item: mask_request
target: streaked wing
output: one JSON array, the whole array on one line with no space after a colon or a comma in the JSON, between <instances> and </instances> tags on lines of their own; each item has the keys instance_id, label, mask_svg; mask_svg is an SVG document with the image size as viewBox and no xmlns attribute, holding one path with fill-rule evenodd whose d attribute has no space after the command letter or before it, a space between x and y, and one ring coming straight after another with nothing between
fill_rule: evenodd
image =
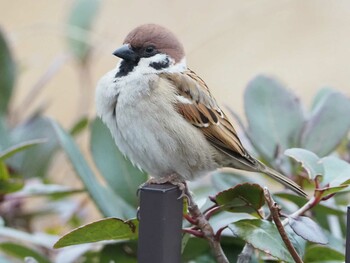
<instances>
[{"instance_id":1,"label":"streaked wing","mask_svg":"<svg viewBox=\"0 0 350 263\"><path fill-rule=\"evenodd\" d=\"M200 129L207 139L213 146L241 162L249 166L256 166L256 161L247 153L239 139L234 128L218 105L213 97L212 97L208 88L204 81L191 70L180 73L162 73L160 77L165 78L172 83L177 90L177 98L176 109L186 120L199 129Z\"/></svg>"}]
</instances>

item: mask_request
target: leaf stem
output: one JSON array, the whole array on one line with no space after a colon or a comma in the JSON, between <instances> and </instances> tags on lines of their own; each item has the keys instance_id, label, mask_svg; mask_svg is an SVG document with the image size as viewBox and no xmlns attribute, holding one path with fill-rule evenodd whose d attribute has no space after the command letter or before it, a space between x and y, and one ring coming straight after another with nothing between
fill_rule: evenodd
<instances>
[{"instance_id":1,"label":"leaf stem","mask_svg":"<svg viewBox=\"0 0 350 263\"><path fill-rule=\"evenodd\" d=\"M286 246L291 255L296 263L303 263L302 259L300 257L290 241L282 223L280 219L280 214L279 216L280 209L276 202L274 202L268 189L265 186L264 191L264 196L269 208L271 212L272 217L280 234L280 235Z\"/></svg>"},{"instance_id":2,"label":"leaf stem","mask_svg":"<svg viewBox=\"0 0 350 263\"><path fill-rule=\"evenodd\" d=\"M204 214L206 219L208 220L210 219L212 215L221 210L221 207L220 206L216 206L206 212L204 213L202 214Z\"/></svg>"},{"instance_id":3,"label":"leaf stem","mask_svg":"<svg viewBox=\"0 0 350 263\"><path fill-rule=\"evenodd\" d=\"M188 209L190 214L194 220L196 220L197 224L196 225L198 226L202 233L204 238L207 239L216 259L217 263L229 263L229 262L226 256L223 251L219 241L214 233L214 231L212 227L207 220L204 215L200 210L198 206L195 202L193 197L188 188L186 184L184 190L186 195L188 199L188 204L189 202Z\"/></svg>"},{"instance_id":4,"label":"leaf stem","mask_svg":"<svg viewBox=\"0 0 350 263\"><path fill-rule=\"evenodd\" d=\"M199 238L203 238L204 237L202 232L198 230L190 228L185 228L184 227L183 232L190 234Z\"/></svg>"},{"instance_id":5,"label":"leaf stem","mask_svg":"<svg viewBox=\"0 0 350 263\"><path fill-rule=\"evenodd\" d=\"M299 209L290 215L292 217L297 217L303 215L304 213L312 208L317 205L320 201L321 200L314 197L313 197L311 198L310 198L308 202L303 206Z\"/></svg>"}]
</instances>

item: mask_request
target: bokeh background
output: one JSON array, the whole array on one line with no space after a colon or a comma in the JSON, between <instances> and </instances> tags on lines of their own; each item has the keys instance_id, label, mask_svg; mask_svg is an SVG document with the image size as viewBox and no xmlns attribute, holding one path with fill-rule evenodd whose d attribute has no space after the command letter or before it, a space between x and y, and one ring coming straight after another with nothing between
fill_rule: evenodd
<instances>
[{"instance_id":1,"label":"bokeh background","mask_svg":"<svg viewBox=\"0 0 350 263\"><path fill-rule=\"evenodd\" d=\"M11 134L12 144L35 138L48 138L49 143L16 155L14 161L6 163L9 173L15 178L18 166L24 186L38 185L40 194L33 194L25 188L5 196L0 194L0 226L3 218L7 227L16 230L20 241L23 233L30 234L23 244L31 243L36 232L54 234L54 240L40 237L40 251L54 259L56 263L76 262L62 250L52 250L53 242L69 230L89 222L120 213L124 219L135 216L138 199L134 193L139 185L146 180L146 175L125 165L125 161L114 145L109 133L99 120L95 120L94 94L97 81L101 76L114 67L119 60L111 53L121 45L127 33L138 25L145 23L158 23L172 30L184 44L187 55L188 66L204 79L219 102L230 107L244 120L244 92L247 85L255 76L263 74L277 78L299 97L305 107L309 107L315 94L323 87L332 87L350 97L350 0L331 1L327 0L259 0L187 1L151 0L147 1L87 0L0 0L0 28L10 47L17 69L16 83L9 110L4 113L0 112L0 134L7 135L2 126L5 119ZM215 185L209 176L202 180L197 180L197 196L205 201ZM73 166L85 158L97 178L94 184L84 179L87 171L76 172ZM72 137L68 147L62 147L62 140L58 142L57 130L52 130L52 123L60 123ZM330 244L344 250L340 223L328 222L338 244L333 239ZM76 144L84 153L74 160L69 160L67 148ZM77 254L76 258L88 251L101 248L101 244L90 244ZM112 191L117 196L109 195L109 202L95 201L101 190L108 196ZM344 160L349 160L348 147L345 139L342 147ZM48 167L39 175L35 169L43 164ZM77 122L82 124L78 132L71 129ZM0 73L0 85L9 74ZM5 54L0 45L0 61L4 60ZM237 181L228 181L231 188L246 177ZM338 199L348 205L348 196L344 196ZM61 194L62 186L66 194L57 198L56 193ZM131 209L122 209L124 200ZM0 143L7 140L6 136L0 135ZM33 125L33 116L40 120ZM2 258L1 250L3 243L0 242L0 262ZM42 115L50 117L55 121L51 122ZM321 220L328 215L322 211ZM6 148L0 144L0 153ZM76 253L75 246L68 251ZM131 187L126 183L131 177ZM253 180L259 184L260 177ZM227 178L223 172L220 178ZM219 178L217 182L227 182ZM88 191L80 191L85 187Z\"/></svg>"},{"instance_id":2,"label":"bokeh background","mask_svg":"<svg viewBox=\"0 0 350 263\"><path fill-rule=\"evenodd\" d=\"M131 0L127 1L105 0L101 2L92 26L91 41L93 48L89 68L89 80L82 89L84 74L78 71L76 61L67 58L67 22L73 1L53 1L37 0L33 1L1 0L0 17L0 25L6 33L16 60L20 66L20 70L13 107L22 109L23 117L39 105L46 107L47 114L57 119L65 125L70 125L83 110L94 116L94 91L97 80L107 71L115 66L118 59L110 54L122 43L126 34L135 27L143 23L158 23L167 27L176 33L185 46L189 67L200 75L207 83L219 102L229 105L243 116L243 94L245 86L256 75L262 73L277 77L298 95L307 105L320 87L331 86L348 94L350 93L349 69L350 53L350 2L345 0L329 1L325 0L237 1L230 0L224 1L164 1L160 0L144 1ZM30 90L40 81L47 70L55 71L47 79L44 87L33 100L29 108L22 104Z\"/></svg>"}]
</instances>

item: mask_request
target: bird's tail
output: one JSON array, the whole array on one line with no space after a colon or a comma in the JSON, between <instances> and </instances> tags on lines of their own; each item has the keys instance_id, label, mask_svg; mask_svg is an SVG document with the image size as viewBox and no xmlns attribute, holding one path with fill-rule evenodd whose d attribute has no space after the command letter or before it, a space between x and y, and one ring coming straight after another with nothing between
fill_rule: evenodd
<instances>
[{"instance_id":1,"label":"bird's tail","mask_svg":"<svg viewBox=\"0 0 350 263\"><path fill-rule=\"evenodd\" d=\"M285 186L299 195L306 197L308 197L308 196L300 186L293 181L287 177L268 167L263 164L264 163L259 162L259 171L263 173L264 173Z\"/></svg>"}]
</instances>

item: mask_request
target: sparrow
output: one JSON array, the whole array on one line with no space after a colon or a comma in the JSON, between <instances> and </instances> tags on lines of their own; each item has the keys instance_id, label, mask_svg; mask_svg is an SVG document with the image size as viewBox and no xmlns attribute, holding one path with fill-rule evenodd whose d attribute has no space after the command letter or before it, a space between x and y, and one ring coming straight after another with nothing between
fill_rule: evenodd
<instances>
[{"instance_id":1,"label":"sparrow","mask_svg":"<svg viewBox=\"0 0 350 263\"><path fill-rule=\"evenodd\" d=\"M96 93L96 106L97 114L109 129L119 150L135 165L161 181L175 174L183 181L192 180L219 168L228 167L266 174L302 196L308 196L299 186L287 177L268 167L248 153L242 144L235 129L210 92L205 82L191 70L187 68L184 47L173 33L160 25L152 24L144 24L132 30L126 37L122 46L112 53L121 59L115 68L103 76L97 84Z\"/></svg>"}]
</instances>

